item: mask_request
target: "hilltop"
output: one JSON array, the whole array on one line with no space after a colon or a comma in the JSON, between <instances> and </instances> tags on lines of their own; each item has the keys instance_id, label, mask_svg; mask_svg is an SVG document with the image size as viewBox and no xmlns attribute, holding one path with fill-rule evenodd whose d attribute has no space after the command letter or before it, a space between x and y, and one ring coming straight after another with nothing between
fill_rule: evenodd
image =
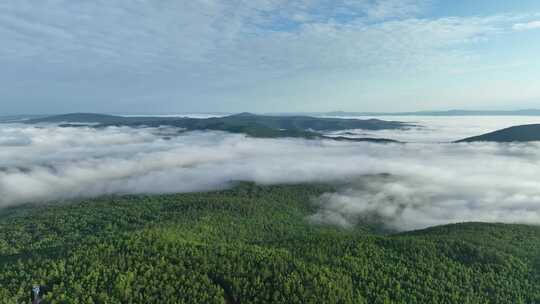
<instances>
[{"instance_id":1,"label":"hilltop","mask_svg":"<svg viewBox=\"0 0 540 304\"><path fill-rule=\"evenodd\" d=\"M372 119L363 120L359 119L326 118L306 116L281 116L259 115L248 113L241 113L223 117L201 118L177 117L127 117L101 114L85 113L73 113L30 120L26 123L65 123L69 124L82 123L95 123L97 127L116 126L129 126L133 127L144 126L152 127L165 126L172 126L189 130L215 130L236 133L243 133L255 137L270 138L287 137L318 138L333 139L323 136L321 132L326 131L334 131L352 129L377 130L400 129L412 126L401 122ZM362 141L395 142L391 140L366 138L362 139L344 138L340 140Z\"/></svg>"},{"instance_id":2,"label":"hilltop","mask_svg":"<svg viewBox=\"0 0 540 304\"><path fill-rule=\"evenodd\" d=\"M531 124L529 125L525 125L515 126L496 131L481 135L467 138L457 141L458 142L521 142L540 141L540 124Z\"/></svg>"}]
</instances>

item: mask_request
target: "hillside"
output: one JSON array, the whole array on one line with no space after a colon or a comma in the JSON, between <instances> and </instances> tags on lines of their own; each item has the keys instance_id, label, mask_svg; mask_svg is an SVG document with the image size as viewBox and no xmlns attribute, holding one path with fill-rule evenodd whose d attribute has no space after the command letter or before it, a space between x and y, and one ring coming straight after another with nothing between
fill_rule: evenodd
<instances>
[{"instance_id":1,"label":"hillside","mask_svg":"<svg viewBox=\"0 0 540 304\"><path fill-rule=\"evenodd\" d=\"M334 189L331 185L303 185L259 186L249 183L242 183L230 190L213 192L144 196L112 196L78 201L24 206L0 210L0 297L4 303L20 303L27 300L32 284L41 284L46 291L45 303L536 303L540 302L540 227L475 223L451 225L395 235L381 235L374 233L371 225L359 223L352 231L312 224L307 218L316 211L310 199Z\"/></svg>"},{"instance_id":2,"label":"hillside","mask_svg":"<svg viewBox=\"0 0 540 304\"><path fill-rule=\"evenodd\" d=\"M125 117L99 114L75 113L30 120L26 123L68 123L97 123L98 127L113 126L148 126L152 127L165 126L172 126L192 130L215 130L236 133L243 133L255 137L271 138L286 137L319 138L323 137L320 132L353 129L377 130L405 128L411 126L401 122L372 119L363 120L355 119L322 118L306 116L269 116L244 113L224 117L202 118L172 117ZM394 142L389 140L356 139L349 140L361 141Z\"/></svg>"},{"instance_id":3,"label":"hillside","mask_svg":"<svg viewBox=\"0 0 540 304\"><path fill-rule=\"evenodd\" d=\"M129 117L110 115L105 114L87 113L69 113L71 114L66 114L42 117L37 118L28 120L25 122L30 124L41 123L85 123L108 124L119 124L142 123L150 121L170 121L178 118L164 117Z\"/></svg>"},{"instance_id":4,"label":"hillside","mask_svg":"<svg viewBox=\"0 0 540 304\"><path fill-rule=\"evenodd\" d=\"M511 127L489 133L460 140L456 142L521 142L540 141L540 124L532 124L530 125L524 125Z\"/></svg>"},{"instance_id":5,"label":"hillside","mask_svg":"<svg viewBox=\"0 0 540 304\"><path fill-rule=\"evenodd\" d=\"M223 125L236 126L247 126L258 125L265 128L288 130L296 129L300 130L331 131L350 129L380 130L385 129L397 129L410 126L401 122L372 119L361 120L354 119L325 118L306 116L279 116L259 115L248 113L241 113L223 117L201 118L175 117L156 117L152 116L128 117L101 114L85 113L72 113L52 116L29 120L28 123L47 123L45 122L57 123L61 122L68 123L97 123L107 125L141 125L147 123L154 125L170 125L189 128L190 129L219 128Z\"/></svg>"}]
</instances>

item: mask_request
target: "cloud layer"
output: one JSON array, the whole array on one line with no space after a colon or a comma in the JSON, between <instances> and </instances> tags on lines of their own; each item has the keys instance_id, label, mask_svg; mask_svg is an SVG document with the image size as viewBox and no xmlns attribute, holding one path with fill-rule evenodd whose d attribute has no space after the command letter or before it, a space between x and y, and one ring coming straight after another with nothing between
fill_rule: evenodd
<instances>
[{"instance_id":1,"label":"cloud layer","mask_svg":"<svg viewBox=\"0 0 540 304\"><path fill-rule=\"evenodd\" d=\"M478 90L464 90L464 98L456 98L453 70L479 70L515 64L515 60L493 55L500 51L511 52L504 43L491 45L487 42L514 36L513 29L532 28L537 15L531 14L515 15L465 16L427 15L437 1L425 0L297 0L291 1L275 0L120 1L99 0L90 2L9 0L0 2L0 66L0 81L5 84L1 95L7 104L3 110L14 114L81 111L122 112L127 110L144 112L155 111L157 103L162 111L269 111L302 110L306 111L346 109L369 110L380 104L389 110L403 101L418 103L422 99L433 99L429 107L435 108L436 99L480 99ZM512 90L510 100L539 97L535 88L525 96L522 81L518 81L519 88ZM527 67L534 60L519 53L518 57ZM508 84L497 86L490 83L489 87L504 87L509 93ZM393 89L382 88L380 84L393 85ZM334 108L328 108L328 100L332 100ZM461 84L470 84L474 78Z\"/></svg>"},{"instance_id":2,"label":"cloud layer","mask_svg":"<svg viewBox=\"0 0 540 304\"><path fill-rule=\"evenodd\" d=\"M227 187L233 180L249 180L264 184L322 181L339 181L345 184L338 193L324 195L314 201L320 205L320 211L311 219L350 227L363 219L376 217L392 229L403 230L421 228L434 225L466 221L487 221L540 224L540 183L537 177L540 170L540 143L522 144L380 144L288 139L255 139L237 135L214 132L179 133L176 129L84 128L37 127L22 125L1 125L0 130L0 207L29 202L38 202L82 196L93 196L110 193L161 193L209 190ZM383 173L391 175L379 177Z\"/></svg>"},{"instance_id":3,"label":"cloud layer","mask_svg":"<svg viewBox=\"0 0 540 304\"><path fill-rule=\"evenodd\" d=\"M518 31L529 30L540 29L540 20L536 20L525 23L518 23L513 26L514 29Z\"/></svg>"},{"instance_id":4,"label":"cloud layer","mask_svg":"<svg viewBox=\"0 0 540 304\"><path fill-rule=\"evenodd\" d=\"M517 125L532 124L536 124L540 123L540 117L536 116L500 116L496 117L490 116L443 116L439 117L427 116L379 116L374 118L385 120L396 120L419 126L403 130L378 130L374 131L360 130L347 130L334 132L330 132L326 135L333 136L364 137L375 137L392 139L404 142L423 143L438 143L451 142L470 137ZM351 118L365 119L367 117L356 117L352 116Z\"/></svg>"}]
</instances>

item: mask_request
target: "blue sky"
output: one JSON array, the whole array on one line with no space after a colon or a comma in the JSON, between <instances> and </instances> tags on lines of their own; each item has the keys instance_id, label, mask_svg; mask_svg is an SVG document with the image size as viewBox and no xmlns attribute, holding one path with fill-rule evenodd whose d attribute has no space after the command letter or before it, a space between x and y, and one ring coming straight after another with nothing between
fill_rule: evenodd
<instances>
[{"instance_id":1,"label":"blue sky","mask_svg":"<svg viewBox=\"0 0 540 304\"><path fill-rule=\"evenodd\" d=\"M540 107L540 1L464 0L234 0L152 1L148 0L82 1L54 0L7 0L0 3L0 114L73 112L77 111L150 113L224 111L284 112L289 111L403 111L456 109L507 109Z\"/></svg>"}]
</instances>

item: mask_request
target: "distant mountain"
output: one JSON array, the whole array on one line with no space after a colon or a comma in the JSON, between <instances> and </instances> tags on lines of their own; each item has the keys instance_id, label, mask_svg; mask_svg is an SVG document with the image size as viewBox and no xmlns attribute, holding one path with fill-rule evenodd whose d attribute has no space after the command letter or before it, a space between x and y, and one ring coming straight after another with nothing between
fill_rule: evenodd
<instances>
[{"instance_id":1,"label":"distant mountain","mask_svg":"<svg viewBox=\"0 0 540 304\"><path fill-rule=\"evenodd\" d=\"M529 125L524 125L511 127L489 133L478 136L476 136L457 141L458 142L521 142L540 141L540 124L531 124Z\"/></svg>"},{"instance_id":2,"label":"distant mountain","mask_svg":"<svg viewBox=\"0 0 540 304\"><path fill-rule=\"evenodd\" d=\"M136 117L129 117L110 115L105 114L87 113L69 113L71 114L66 114L42 117L37 118L28 120L25 122L30 124L37 123L86 123L109 124L118 124L141 123L148 121L168 121L178 119L178 117L157 117L152 116L142 117L134 116Z\"/></svg>"},{"instance_id":3,"label":"distant mountain","mask_svg":"<svg viewBox=\"0 0 540 304\"><path fill-rule=\"evenodd\" d=\"M166 125L182 128L188 130L217 130L235 133L243 133L255 137L273 138L282 137L325 138L320 132L325 131L335 131L351 129L377 130L400 129L412 126L401 122L372 119L363 120L356 119L325 118L306 116L281 116L259 115L248 113L241 113L223 117L201 118L175 117L128 117L88 113L74 113L29 120L27 123L64 123L68 124L83 123L95 123L98 127L113 126L130 126L134 127L141 126L157 127ZM390 140L380 139L354 139L342 137L332 140L370 141L385 142L391 142Z\"/></svg>"},{"instance_id":4,"label":"distant mountain","mask_svg":"<svg viewBox=\"0 0 540 304\"><path fill-rule=\"evenodd\" d=\"M31 119L35 119L41 117L43 117L43 115L2 115L4 116L0 116L0 123L20 122L25 121Z\"/></svg>"},{"instance_id":5,"label":"distant mountain","mask_svg":"<svg viewBox=\"0 0 540 304\"><path fill-rule=\"evenodd\" d=\"M260 124L270 128L283 129L291 130L296 129L322 131L336 131L350 129L381 130L386 129L399 129L410 125L399 122L374 119L369 119L365 120L355 119L326 118L307 116L281 116L259 115L248 113L242 113L234 115L218 118L210 118L206 121L221 121L226 123L246 125L247 124Z\"/></svg>"},{"instance_id":6,"label":"distant mountain","mask_svg":"<svg viewBox=\"0 0 540 304\"><path fill-rule=\"evenodd\" d=\"M343 117L351 116L540 116L540 109L526 109L522 110L502 111L491 111L469 110L459 110L437 111L429 111L407 112L347 112L339 111L323 113L323 115L328 116L345 116Z\"/></svg>"}]
</instances>

